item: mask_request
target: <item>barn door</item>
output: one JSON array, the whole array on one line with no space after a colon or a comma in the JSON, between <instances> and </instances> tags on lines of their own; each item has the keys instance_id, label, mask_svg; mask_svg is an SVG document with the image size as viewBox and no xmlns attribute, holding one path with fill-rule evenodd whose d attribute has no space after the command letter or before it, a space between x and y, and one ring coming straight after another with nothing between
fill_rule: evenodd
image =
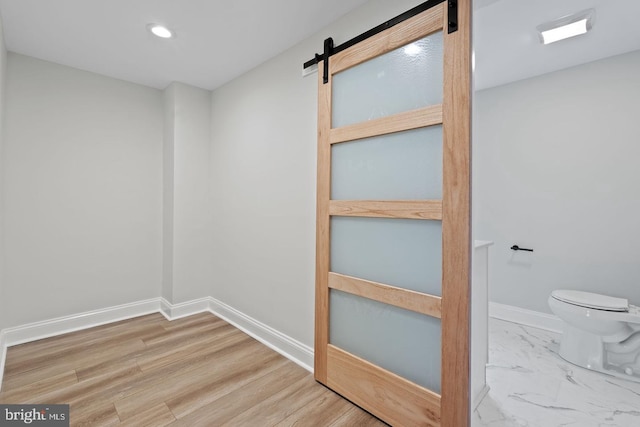
<instances>
[{"instance_id":1,"label":"barn door","mask_svg":"<svg viewBox=\"0 0 640 427\"><path fill-rule=\"evenodd\" d=\"M319 62L319 84L315 379L392 425L461 427L468 424L469 384L470 138L470 1L458 1L454 11L449 3L434 1L435 6Z\"/></svg>"}]
</instances>

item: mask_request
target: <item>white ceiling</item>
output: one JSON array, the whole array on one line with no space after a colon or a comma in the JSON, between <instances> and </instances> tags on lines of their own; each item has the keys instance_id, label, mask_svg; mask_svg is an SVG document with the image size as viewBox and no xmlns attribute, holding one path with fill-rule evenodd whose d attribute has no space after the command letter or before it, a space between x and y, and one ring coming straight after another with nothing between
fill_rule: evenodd
<instances>
[{"instance_id":1,"label":"white ceiling","mask_svg":"<svg viewBox=\"0 0 640 427\"><path fill-rule=\"evenodd\" d=\"M0 0L0 12L4 26L5 42L8 50L61 64L163 89L173 80L208 89L213 89L251 69L318 31L325 26L367 0L85 0ZM151 35L146 29L147 23L161 23L176 31L177 38L163 41Z\"/></svg>"},{"instance_id":2,"label":"white ceiling","mask_svg":"<svg viewBox=\"0 0 640 427\"><path fill-rule=\"evenodd\" d=\"M474 18L475 79L476 89L481 89L527 78L615 55L640 49L640 26L637 21L640 16L640 0L476 0ZM590 8L595 8L595 21L592 30L584 35L547 45L541 45L535 28L540 24Z\"/></svg>"},{"instance_id":3,"label":"white ceiling","mask_svg":"<svg viewBox=\"0 0 640 427\"><path fill-rule=\"evenodd\" d=\"M78 68L162 89L173 80L208 89L214 89L294 45L367 0L31 0L0 0L0 11L4 25L5 40L8 50ZM478 90L630 51L640 49L640 26L635 22L640 14L640 0L475 0L474 41L476 71L475 82ZM540 24L588 8L596 8L595 26L588 34L546 46L539 43L535 27ZM177 32L177 38L170 40L157 39L147 32L146 24L163 23Z\"/></svg>"}]
</instances>

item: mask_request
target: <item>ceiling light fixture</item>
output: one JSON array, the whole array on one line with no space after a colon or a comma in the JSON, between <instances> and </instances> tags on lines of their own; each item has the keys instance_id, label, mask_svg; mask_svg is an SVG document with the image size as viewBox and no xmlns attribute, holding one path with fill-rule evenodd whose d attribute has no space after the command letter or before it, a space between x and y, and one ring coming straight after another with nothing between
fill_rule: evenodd
<instances>
[{"instance_id":1,"label":"ceiling light fixture","mask_svg":"<svg viewBox=\"0 0 640 427\"><path fill-rule=\"evenodd\" d=\"M553 21L542 24L536 27L539 33L540 39L543 44L548 44L572 37L587 33L592 28L594 19L595 11L593 8L563 17Z\"/></svg>"},{"instance_id":2,"label":"ceiling light fixture","mask_svg":"<svg viewBox=\"0 0 640 427\"><path fill-rule=\"evenodd\" d=\"M174 37L174 33L170 30L164 26L157 24L148 24L147 29L153 34L158 37L163 38L170 38Z\"/></svg>"}]
</instances>

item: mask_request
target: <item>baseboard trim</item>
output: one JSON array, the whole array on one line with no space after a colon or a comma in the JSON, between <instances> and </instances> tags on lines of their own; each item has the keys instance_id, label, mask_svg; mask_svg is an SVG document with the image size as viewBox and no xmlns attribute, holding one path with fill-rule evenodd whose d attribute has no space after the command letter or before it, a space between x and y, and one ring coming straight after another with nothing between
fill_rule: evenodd
<instances>
[{"instance_id":1,"label":"baseboard trim","mask_svg":"<svg viewBox=\"0 0 640 427\"><path fill-rule=\"evenodd\" d=\"M6 356L7 347L5 339L5 335L3 330L1 330L0 333L0 392L2 388L2 383L4 372L4 371Z\"/></svg>"},{"instance_id":2,"label":"baseboard trim","mask_svg":"<svg viewBox=\"0 0 640 427\"><path fill-rule=\"evenodd\" d=\"M6 352L8 347L111 323L154 313L160 313L170 321L202 312L209 312L223 319L275 351L309 371L313 373L313 349L241 312L222 302L210 297L199 299L182 303L172 304L163 298L156 298L49 320L0 330L0 390L1 390L6 358Z\"/></svg>"},{"instance_id":3,"label":"baseboard trim","mask_svg":"<svg viewBox=\"0 0 640 427\"><path fill-rule=\"evenodd\" d=\"M161 313L170 321L178 319L200 313L210 311L209 304L209 298L205 298L174 304L169 303L165 298L161 298L160 303Z\"/></svg>"},{"instance_id":4,"label":"baseboard trim","mask_svg":"<svg viewBox=\"0 0 640 427\"><path fill-rule=\"evenodd\" d=\"M160 314L162 314L167 320L171 321L171 303L170 303L164 298L160 298L160 309L159 307Z\"/></svg>"},{"instance_id":5,"label":"baseboard trim","mask_svg":"<svg viewBox=\"0 0 640 427\"><path fill-rule=\"evenodd\" d=\"M209 297L210 309L211 313L223 319L267 346L310 372L313 372L313 367L314 353L312 348L286 335L214 298Z\"/></svg>"},{"instance_id":6,"label":"baseboard trim","mask_svg":"<svg viewBox=\"0 0 640 427\"><path fill-rule=\"evenodd\" d=\"M492 302L489 302L489 316L494 318L549 331L558 333L562 333L562 321L557 316L546 313L525 309L519 307Z\"/></svg>"},{"instance_id":7,"label":"baseboard trim","mask_svg":"<svg viewBox=\"0 0 640 427\"><path fill-rule=\"evenodd\" d=\"M475 411L484 398L486 397L490 390L489 386L485 384L485 385L472 400L472 411Z\"/></svg>"},{"instance_id":8,"label":"baseboard trim","mask_svg":"<svg viewBox=\"0 0 640 427\"><path fill-rule=\"evenodd\" d=\"M91 311L75 315L67 316L10 328L4 329L5 341L6 346L8 347L76 331L145 315L158 312L159 310L159 298L152 299L101 309Z\"/></svg>"}]
</instances>

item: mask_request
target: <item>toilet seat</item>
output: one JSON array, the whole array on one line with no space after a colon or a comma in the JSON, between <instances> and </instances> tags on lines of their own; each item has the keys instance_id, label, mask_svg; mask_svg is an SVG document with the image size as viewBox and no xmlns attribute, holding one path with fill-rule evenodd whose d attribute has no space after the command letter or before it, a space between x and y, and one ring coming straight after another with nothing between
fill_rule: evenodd
<instances>
[{"instance_id":1,"label":"toilet seat","mask_svg":"<svg viewBox=\"0 0 640 427\"><path fill-rule=\"evenodd\" d=\"M556 300L570 304L592 309L599 310L617 312L629 312L629 304L627 299L623 298L619 298L586 292L569 290L557 290L552 292L551 296Z\"/></svg>"}]
</instances>

